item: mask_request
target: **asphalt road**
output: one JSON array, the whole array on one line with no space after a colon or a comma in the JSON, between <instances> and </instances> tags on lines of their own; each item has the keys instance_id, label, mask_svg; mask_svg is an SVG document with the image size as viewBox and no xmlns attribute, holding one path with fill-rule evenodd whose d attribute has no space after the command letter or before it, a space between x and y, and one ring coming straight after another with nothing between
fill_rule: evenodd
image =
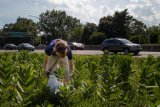
<instances>
[{"instance_id":1,"label":"asphalt road","mask_svg":"<svg viewBox=\"0 0 160 107\"><path fill-rule=\"evenodd\" d=\"M74 50L72 51L74 55L75 54L86 55L101 55L104 53L102 51L96 50ZM135 57L147 57L148 55L152 55L156 57L159 56L160 56L160 52L154 52L142 51L137 55L132 55ZM16 50L0 50L0 54L2 52L19 52ZM34 52L40 53L44 53L44 50L35 50Z\"/></svg>"}]
</instances>

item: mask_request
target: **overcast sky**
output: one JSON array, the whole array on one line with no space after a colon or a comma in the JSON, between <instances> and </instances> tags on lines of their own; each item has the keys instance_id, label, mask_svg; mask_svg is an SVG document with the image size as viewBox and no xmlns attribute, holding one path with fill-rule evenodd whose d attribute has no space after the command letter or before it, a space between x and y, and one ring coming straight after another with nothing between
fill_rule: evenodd
<instances>
[{"instance_id":1,"label":"overcast sky","mask_svg":"<svg viewBox=\"0 0 160 107\"><path fill-rule=\"evenodd\" d=\"M53 10L51 9L60 10L64 10L67 14L68 15L78 18L82 23L91 22L97 24L99 23L99 19L103 17L104 16L113 15L115 11L123 11L124 9L128 9L129 14L133 16L135 18L142 21L148 26L159 25L160 21L160 0L0 0L0 28L2 28L5 24L14 23L15 23L17 18L20 17L30 18L36 22L38 19L34 17L32 16L34 16L38 17L42 12L46 12L46 10Z\"/></svg>"}]
</instances>

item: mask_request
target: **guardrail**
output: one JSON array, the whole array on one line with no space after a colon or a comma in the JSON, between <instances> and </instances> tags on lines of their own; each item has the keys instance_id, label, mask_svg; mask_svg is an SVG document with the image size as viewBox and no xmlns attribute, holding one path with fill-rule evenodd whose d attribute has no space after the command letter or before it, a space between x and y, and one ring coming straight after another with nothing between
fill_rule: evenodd
<instances>
[{"instance_id":1,"label":"guardrail","mask_svg":"<svg viewBox=\"0 0 160 107\"><path fill-rule=\"evenodd\" d=\"M160 52L160 45L154 44L143 44L141 45L142 47L142 51L151 51Z\"/></svg>"}]
</instances>

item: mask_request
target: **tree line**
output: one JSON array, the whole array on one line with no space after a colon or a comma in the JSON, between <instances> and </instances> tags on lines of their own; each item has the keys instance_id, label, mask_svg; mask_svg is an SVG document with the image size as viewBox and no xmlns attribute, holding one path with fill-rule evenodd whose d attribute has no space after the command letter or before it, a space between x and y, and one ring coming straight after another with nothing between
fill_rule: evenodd
<instances>
[{"instance_id":1,"label":"tree line","mask_svg":"<svg viewBox=\"0 0 160 107\"><path fill-rule=\"evenodd\" d=\"M127 8L122 11L116 11L113 15L103 16L99 21L98 26L97 24L88 22L84 24L81 23L80 20L74 17L67 15L65 11L57 10L52 9L54 10L47 10L39 15L39 20L38 22L34 22L33 20L26 18L18 17L16 22L14 23L5 24L3 28L3 29L0 30L0 37L3 37L6 33L11 32L29 32L33 34L34 39L35 43L34 45L44 44L48 44L51 40L56 38L60 38L64 39L68 41L72 41L81 42L87 45L100 45L104 39L109 38L113 38L117 37L124 38L131 40L133 42L143 44L160 44L160 25L159 25L148 27L142 21L138 20L129 14Z\"/></svg>"}]
</instances>

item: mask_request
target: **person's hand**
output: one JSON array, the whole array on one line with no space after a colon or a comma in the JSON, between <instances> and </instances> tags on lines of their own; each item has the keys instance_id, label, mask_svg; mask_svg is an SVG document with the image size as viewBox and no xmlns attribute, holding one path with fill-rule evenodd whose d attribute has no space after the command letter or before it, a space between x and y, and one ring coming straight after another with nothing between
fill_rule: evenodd
<instances>
[{"instance_id":1,"label":"person's hand","mask_svg":"<svg viewBox=\"0 0 160 107\"><path fill-rule=\"evenodd\" d=\"M64 86L65 85L67 85L69 81L65 79L63 81Z\"/></svg>"}]
</instances>

